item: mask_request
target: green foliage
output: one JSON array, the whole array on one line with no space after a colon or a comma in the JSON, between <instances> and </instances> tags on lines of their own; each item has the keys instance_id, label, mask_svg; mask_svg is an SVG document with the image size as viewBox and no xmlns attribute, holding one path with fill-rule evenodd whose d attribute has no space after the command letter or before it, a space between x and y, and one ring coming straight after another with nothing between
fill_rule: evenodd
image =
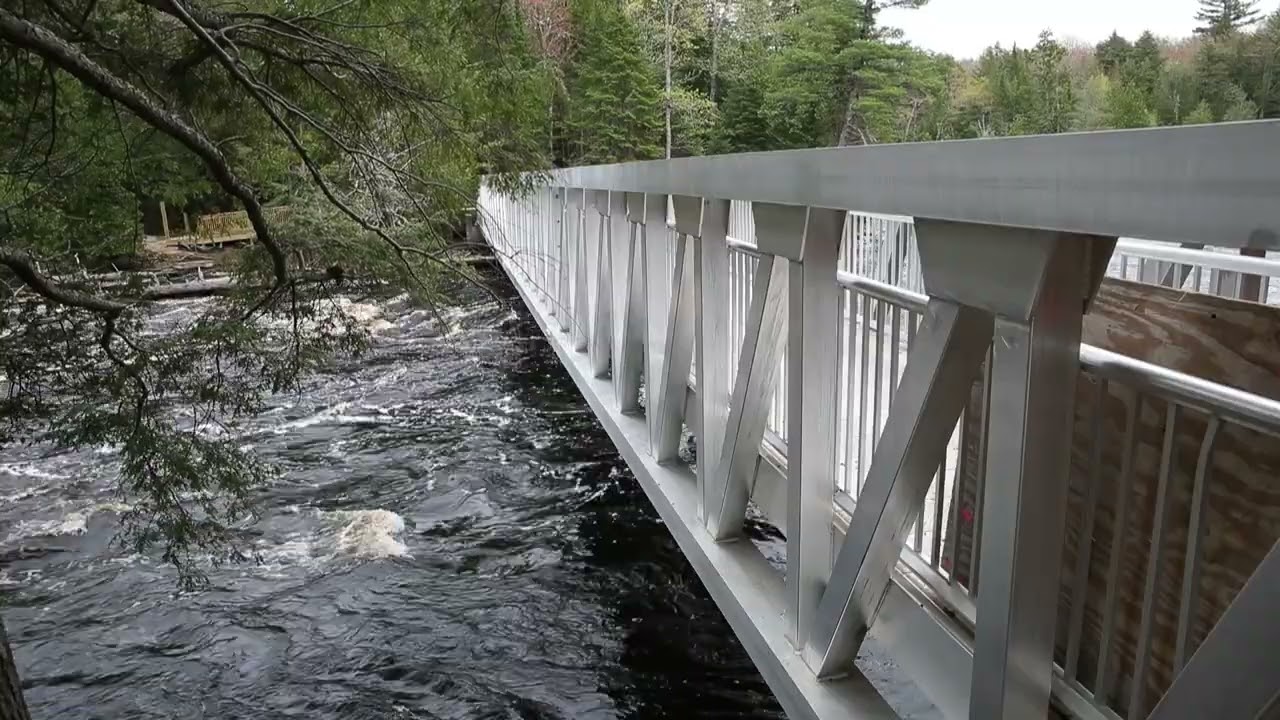
<instances>
[{"instance_id":1,"label":"green foliage","mask_svg":"<svg viewBox=\"0 0 1280 720\"><path fill-rule=\"evenodd\" d=\"M1105 126L1111 128L1137 128L1154 126L1157 121L1155 112L1148 107L1144 90L1129 82L1122 81L1110 84L1105 97L1104 116Z\"/></svg>"},{"instance_id":2,"label":"green foliage","mask_svg":"<svg viewBox=\"0 0 1280 720\"><path fill-rule=\"evenodd\" d=\"M655 69L645 52L640 33L633 19L614 3L603 0L579 0L573 4L573 18L578 37L578 46L572 58L572 68L567 82L571 101L567 110L569 133L567 156L577 165L654 158L662 155L662 93Z\"/></svg>"},{"instance_id":3,"label":"green foliage","mask_svg":"<svg viewBox=\"0 0 1280 720\"><path fill-rule=\"evenodd\" d=\"M672 97L673 109L673 155L680 156L707 154L713 146L719 130L719 110L709 97L694 90L676 87L673 91Z\"/></svg>"},{"instance_id":4,"label":"green foliage","mask_svg":"<svg viewBox=\"0 0 1280 720\"><path fill-rule=\"evenodd\" d=\"M1195 19L1202 24L1195 29L1197 34L1210 35L1216 37L1223 37L1257 21L1261 11L1257 9L1258 0L1200 0L1200 6Z\"/></svg>"},{"instance_id":5,"label":"green foliage","mask_svg":"<svg viewBox=\"0 0 1280 720\"><path fill-rule=\"evenodd\" d=\"M1108 74L1116 72L1129 61L1133 46L1129 41L1114 31L1111 36L1097 45L1094 54L1096 61L1103 72Z\"/></svg>"},{"instance_id":6,"label":"green foliage","mask_svg":"<svg viewBox=\"0 0 1280 720\"><path fill-rule=\"evenodd\" d=\"M1234 121L1253 120L1258 118L1258 107L1247 95L1244 90L1237 86L1231 85L1226 89L1225 98L1225 109L1222 116L1222 121Z\"/></svg>"},{"instance_id":7,"label":"green foliage","mask_svg":"<svg viewBox=\"0 0 1280 720\"><path fill-rule=\"evenodd\" d=\"M1211 109L1207 101L1202 100L1191 112L1187 114L1184 120L1184 124L1192 125L1195 124L1206 124L1214 122L1215 118Z\"/></svg>"},{"instance_id":8,"label":"green foliage","mask_svg":"<svg viewBox=\"0 0 1280 720\"><path fill-rule=\"evenodd\" d=\"M0 374L8 391L0 400L0 444L41 440L68 446L112 446L120 451L119 491L129 506L120 540L141 551L156 545L186 583L198 583L204 562L238 558L236 527L251 514L254 494L273 472L234 440L239 421L261 409L268 394L297 391L306 376L338 355L360 353L367 334L342 311L342 295L351 292L404 292L433 307L447 301L443 279L471 272L450 260L456 234L472 210L481 174L545 167L545 114L553 88L514 8L499 0L458 3L445 0L263 0L243 15L226 3L141 3L131 0L5 4L6 20L38 26L53 43L0 33L0 283ZM106 278L83 275L86 266L132 254L142 243L144 215L161 201L196 214L251 202L290 208L267 215L255 246L241 254L227 285L207 289L217 300L194 308L192 321L159 334L147 325L157 302L135 272ZM181 12L235 53L222 54L184 24Z\"/></svg>"}]
</instances>

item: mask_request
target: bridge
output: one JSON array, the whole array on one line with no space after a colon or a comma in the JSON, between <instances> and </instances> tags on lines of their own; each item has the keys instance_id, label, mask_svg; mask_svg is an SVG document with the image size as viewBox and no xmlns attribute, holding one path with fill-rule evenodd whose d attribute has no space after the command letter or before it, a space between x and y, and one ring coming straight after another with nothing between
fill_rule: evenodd
<instances>
[{"instance_id":1,"label":"bridge","mask_svg":"<svg viewBox=\"0 0 1280 720\"><path fill-rule=\"evenodd\" d=\"M897 717L855 663L863 641L872 635L947 718L1225 719L1280 717L1280 545L1277 375L1256 365L1280 361L1270 350L1239 361L1250 344L1277 342L1268 288L1280 265L1260 251L1280 249L1280 121L1209 126L731 155L564 169L525 177L533 191L513 196L481 187L478 222L533 317L790 717L820 720ZM772 563L744 530L759 517L785 534L785 564ZM1145 331L1147 359L1121 346Z\"/></svg>"}]
</instances>

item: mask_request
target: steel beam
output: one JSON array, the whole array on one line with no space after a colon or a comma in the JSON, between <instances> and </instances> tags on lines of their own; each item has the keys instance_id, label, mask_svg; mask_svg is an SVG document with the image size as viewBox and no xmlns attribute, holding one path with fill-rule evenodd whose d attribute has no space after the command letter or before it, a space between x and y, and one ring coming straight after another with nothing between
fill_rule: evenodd
<instances>
[{"instance_id":1,"label":"steel beam","mask_svg":"<svg viewBox=\"0 0 1280 720\"><path fill-rule=\"evenodd\" d=\"M556 314L558 330L562 333L569 331L572 324L572 311L570 294L572 261L572 235L569 230L572 217L568 202L569 189L563 187L555 188L557 221L558 266L557 271Z\"/></svg>"},{"instance_id":2,"label":"steel beam","mask_svg":"<svg viewBox=\"0 0 1280 720\"><path fill-rule=\"evenodd\" d=\"M788 446L787 469L787 556L786 577L788 634L797 650L803 649L833 562L833 540L837 409L839 379L837 336L841 295L836 273L839 248L847 212L813 208L808 211L801 257L789 267L787 414Z\"/></svg>"},{"instance_id":3,"label":"steel beam","mask_svg":"<svg viewBox=\"0 0 1280 720\"><path fill-rule=\"evenodd\" d=\"M645 301L646 307L645 352L646 415L649 422L651 446L658 447L661 410L661 395L664 382L663 373L667 344L667 329L671 305L675 302L673 289L675 242L667 226L667 195L644 195L644 212L641 230L645 255L644 260ZM685 334L692 349L692 314ZM692 294L690 285L690 295L686 304L691 314Z\"/></svg>"},{"instance_id":4,"label":"steel beam","mask_svg":"<svg viewBox=\"0 0 1280 720\"><path fill-rule=\"evenodd\" d=\"M643 196L631 193L611 193L610 244L612 256L613 286L611 295L613 306L611 316L615 318L612 350L614 387L619 408L626 413L636 413L640 411L639 396L643 365L644 301L644 286L641 274L643 251L640 246L639 227L632 219L643 214Z\"/></svg>"},{"instance_id":5,"label":"steel beam","mask_svg":"<svg viewBox=\"0 0 1280 720\"><path fill-rule=\"evenodd\" d=\"M1280 549L1278 541L1262 561L1254 573L1194 654L1151 714L1148 720L1198 720L1205 718L1255 720L1272 720L1280 715L1280 672L1277 665L1276 653L1280 643Z\"/></svg>"},{"instance_id":6,"label":"steel beam","mask_svg":"<svg viewBox=\"0 0 1280 720\"><path fill-rule=\"evenodd\" d=\"M717 541L733 540L741 533L750 494L750 484L754 474L767 418L767 407L773 391L781 357L783 328L786 310L788 269L786 260L769 255L761 255L754 278L751 303L747 312L745 333L730 402L724 438L718 462L710 470L706 492L706 522L708 530Z\"/></svg>"},{"instance_id":7,"label":"steel beam","mask_svg":"<svg viewBox=\"0 0 1280 720\"><path fill-rule=\"evenodd\" d=\"M877 145L689 158L565 169L553 172L554 181L577 186L826 207L991 225L1025 227L1092 235L1155 238L1169 242L1199 242L1222 246L1280 250L1280 120L1243 123L942 142Z\"/></svg>"},{"instance_id":8,"label":"steel beam","mask_svg":"<svg viewBox=\"0 0 1280 720\"><path fill-rule=\"evenodd\" d=\"M1114 241L1045 233L1036 243L1046 252L1042 265L1024 269L1039 279L1027 297L1012 299L996 320L993 344L988 445L982 516L982 590L979 594L970 716L1005 720L1045 716L1053 684L1053 656L1067 504L1068 475L1083 307L1096 289L1091 278L1094 251L1109 254ZM1024 308L1025 315L1013 314L1012 308ZM999 233L986 235L998 243ZM983 245L970 246L979 253Z\"/></svg>"},{"instance_id":9,"label":"steel beam","mask_svg":"<svg viewBox=\"0 0 1280 720\"><path fill-rule=\"evenodd\" d=\"M890 570L901 553L909 528L919 514L925 495L984 358L991 339L992 318L987 312L941 300L929 301L902 377L855 509L848 534L842 544L816 614L803 657L818 676L827 677L847 672L888 588Z\"/></svg>"},{"instance_id":10,"label":"steel beam","mask_svg":"<svg viewBox=\"0 0 1280 720\"><path fill-rule=\"evenodd\" d=\"M609 222L609 192L601 190L592 192L597 215L595 219L597 230L589 245L594 247L595 251L593 300L589 355L593 372L596 378L607 377L610 371L612 336L612 291L611 226Z\"/></svg>"},{"instance_id":11,"label":"steel beam","mask_svg":"<svg viewBox=\"0 0 1280 720\"><path fill-rule=\"evenodd\" d=\"M588 294L590 265L585 225L587 210L586 190L573 188L569 197L573 215L574 256L573 267L574 285L573 308L573 347L576 352L586 352L588 348L589 334L590 303Z\"/></svg>"},{"instance_id":12,"label":"steel beam","mask_svg":"<svg viewBox=\"0 0 1280 720\"><path fill-rule=\"evenodd\" d=\"M709 478L721 456L728 418L729 394L729 356L727 349L730 325L728 304L729 274L728 248L726 242L730 201L672 196L677 228L696 239L692 240L696 268L695 305L697 309L695 323L696 374L699 391L701 434L697 449L697 472L701 515L705 520L707 507L716 505L719 500L711 495ZM687 232L695 216L697 217L696 233Z\"/></svg>"}]
</instances>

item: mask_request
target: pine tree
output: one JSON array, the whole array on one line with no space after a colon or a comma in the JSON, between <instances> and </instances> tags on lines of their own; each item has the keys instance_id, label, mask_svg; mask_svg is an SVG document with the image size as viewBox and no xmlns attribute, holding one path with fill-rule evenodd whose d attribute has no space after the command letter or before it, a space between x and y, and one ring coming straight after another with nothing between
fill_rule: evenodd
<instances>
[{"instance_id":1,"label":"pine tree","mask_svg":"<svg viewBox=\"0 0 1280 720\"><path fill-rule=\"evenodd\" d=\"M728 85L721 108L721 132L715 147L716 152L728 153L767 150L774 147L769 134L767 120L762 113L764 95L759 78L749 77Z\"/></svg>"},{"instance_id":2,"label":"pine tree","mask_svg":"<svg viewBox=\"0 0 1280 720\"><path fill-rule=\"evenodd\" d=\"M1035 104L1031 116L1033 133L1060 133L1071 129L1076 115L1076 99L1070 74L1064 63L1066 49L1047 32L1043 32L1036 46L1030 53L1030 66Z\"/></svg>"},{"instance_id":3,"label":"pine tree","mask_svg":"<svg viewBox=\"0 0 1280 720\"><path fill-rule=\"evenodd\" d=\"M598 0L582 0L574 6L574 25L577 29L578 48L573 58L573 75L570 79L568 122L574 164L583 164L656 158L662 154L663 104L658 74L644 49L636 23L615 3Z\"/></svg>"},{"instance_id":4,"label":"pine tree","mask_svg":"<svg viewBox=\"0 0 1280 720\"><path fill-rule=\"evenodd\" d=\"M1259 19L1261 11L1257 9L1257 0L1200 0L1200 8L1195 17L1202 24L1194 30L1198 34L1219 37L1235 32Z\"/></svg>"},{"instance_id":5,"label":"pine tree","mask_svg":"<svg viewBox=\"0 0 1280 720\"><path fill-rule=\"evenodd\" d=\"M1095 48L1095 57L1101 69L1106 73L1111 74L1128 61L1133 48L1128 40L1113 31L1112 35L1106 40L1099 42Z\"/></svg>"}]
</instances>

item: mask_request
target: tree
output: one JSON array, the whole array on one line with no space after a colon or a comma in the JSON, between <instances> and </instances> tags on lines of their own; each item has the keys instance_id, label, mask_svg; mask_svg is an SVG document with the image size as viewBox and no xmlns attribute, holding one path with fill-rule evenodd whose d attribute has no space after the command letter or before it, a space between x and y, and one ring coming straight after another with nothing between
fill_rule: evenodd
<instances>
[{"instance_id":1,"label":"tree","mask_svg":"<svg viewBox=\"0 0 1280 720\"><path fill-rule=\"evenodd\" d=\"M1201 24L1194 29L1197 34L1221 37L1235 32L1257 21L1261 11L1257 9L1257 0L1200 0L1200 7L1195 17Z\"/></svg>"},{"instance_id":2,"label":"tree","mask_svg":"<svg viewBox=\"0 0 1280 720\"><path fill-rule=\"evenodd\" d=\"M291 390L336 352L360 352L367 334L334 307L341 292L400 288L433 307L446 277L475 278L458 257L457 230L472 208L480 174L544 165L539 131L547 91L518 17L503 2L455 3L438 0L263 0L249 10L188 0L70 0L0 6L0 263L0 369L9 390L0 400L0 445L32 441L120 448L119 492L130 502L118 540L140 553L155 548L187 587L203 580L198 558L228 561L242 557L229 525L245 517L272 470L224 432L261 407L267 394ZM84 272L134 249L141 237L140 209L159 198L199 207L241 207L258 241L241 255L228 281L155 287L131 269L102 278ZM141 332L148 314L166 301L197 296L217 297L191 324L159 337ZM25 717L9 651L0 628L0 718Z\"/></svg>"},{"instance_id":3,"label":"tree","mask_svg":"<svg viewBox=\"0 0 1280 720\"><path fill-rule=\"evenodd\" d=\"M1164 61L1159 42L1150 31L1143 33L1135 43L1127 59L1119 68L1119 77L1142 93L1149 104L1152 102L1161 73L1164 67Z\"/></svg>"},{"instance_id":4,"label":"tree","mask_svg":"<svg viewBox=\"0 0 1280 720\"><path fill-rule=\"evenodd\" d=\"M846 66L846 97L844 115L836 141L837 145L868 144L890 140L888 123L895 109L907 95L905 86L915 78L912 71L919 68L915 51L906 44L891 42L898 37L898 32L878 26L878 15L885 8L904 8L917 9L927 4L928 0L861 0L861 18L853 41L845 51L843 61Z\"/></svg>"},{"instance_id":5,"label":"tree","mask_svg":"<svg viewBox=\"0 0 1280 720\"><path fill-rule=\"evenodd\" d=\"M1053 38L1052 34L1047 31L1041 34L1039 41L1029 56L1030 70L1034 101L1029 128L1034 133L1060 133L1071 129L1075 121L1076 100L1071 78L1064 62L1066 55L1066 49Z\"/></svg>"},{"instance_id":6,"label":"tree","mask_svg":"<svg viewBox=\"0 0 1280 720\"><path fill-rule=\"evenodd\" d=\"M1095 72L1085 83L1080 94L1080 103L1078 119L1079 128L1083 130L1097 130L1109 128L1110 124L1108 113L1112 92L1112 81L1104 72Z\"/></svg>"},{"instance_id":7,"label":"tree","mask_svg":"<svg viewBox=\"0 0 1280 720\"><path fill-rule=\"evenodd\" d=\"M1185 117L1199 102L1199 95L1195 70L1189 63L1172 62L1163 66L1157 81L1153 103L1159 122L1166 125L1181 125Z\"/></svg>"},{"instance_id":8,"label":"tree","mask_svg":"<svg viewBox=\"0 0 1280 720\"><path fill-rule=\"evenodd\" d=\"M1247 95L1244 90L1237 86L1233 85L1227 89L1225 109L1222 116L1223 121L1234 121L1253 120L1258 118L1258 107Z\"/></svg>"},{"instance_id":9,"label":"tree","mask_svg":"<svg viewBox=\"0 0 1280 720\"><path fill-rule=\"evenodd\" d=\"M548 148L551 155L555 156L555 104L557 95L563 96L566 90L564 82L565 66L570 56L572 37L571 14L567 0L521 0L519 7L535 51L544 61L553 87L547 106L547 128Z\"/></svg>"},{"instance_id":10,"label":"tree","mask_svg":"<svg viewBox=\"0 0 1280 720\"><path fill-rule=\"evenodd\" d=\"M1128 82L1121 81L1111 83L1106 95L1104 112L1105 126L1109 128L1137 128L1154 126L1157 121L1155 113L1146 103L1146 96L1142 89Z\"/></svg>"},{"instance_id":11,"label":"tree","mask_svg":"<svg viewBox=\"0 0 1280 720\"><path fill-rule=\"evenodd\" d=\"M1095 57L1100 68L1106 73L1114 73L1129 60L1133 47L1128 40L1113 31L1111 36L1097 45L1095 49Z\"/></svg>"},{"instance_id":12,"label":"tree","mask_svg":"<svg viewBox=\"0 0 1280 720\"><path fill-rule=\"evenodd\" d=\"M1185 118L1184 123L1189 125L1200 124L1207 124L1215 121L1213 113L1207 101L1202 100Z\"/></svg>"},{"instance_id":13,"label":"tree","mask_svg":"<svg viewBox=\"0 0 1280 720\"><path fill-rule=\"evenodd\" d=\"M572 58L567 123L572 135L571 150L567 156L574 164L582 164L655 158L663 155L664 102L656 71L643 45L639 27L624 10L608 0L579 0L574 6L573 24L577 28L578 43Z\"/></svg>"}]
</instances>

